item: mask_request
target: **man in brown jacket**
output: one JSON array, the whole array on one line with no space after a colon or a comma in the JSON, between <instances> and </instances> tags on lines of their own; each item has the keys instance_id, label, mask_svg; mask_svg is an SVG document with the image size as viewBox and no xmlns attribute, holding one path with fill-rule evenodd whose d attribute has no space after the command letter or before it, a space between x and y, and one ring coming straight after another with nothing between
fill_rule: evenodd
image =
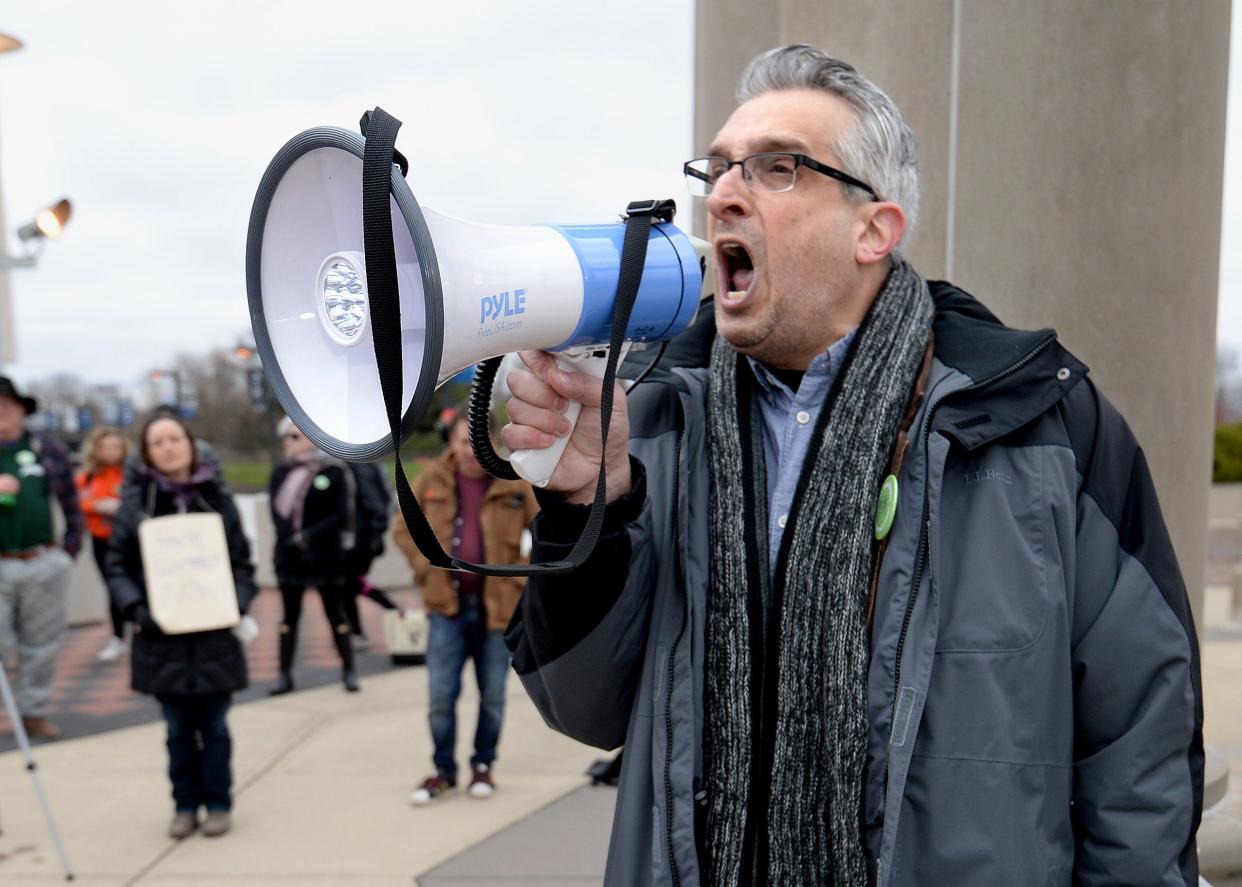
<instances>
[{"instance_id":1,"label":"man in brown jacket","mask_svg":"<svg viewBox=\"0 0 1242 887\"><path fill-rule=\"evenodd\" d=\"M405 522L398 514L394 528L394 540L408 558L429 613L430 625L426 661L429 683L429 721L433 740L435 772L411 793L411 803L423 806L457 784L455 713L464 662L472 659L481 697L474 742L469 793L474 798L488 798L495 791L492 771L503 718L506 680L511 658L502 637L525 586L525 579L486 577L434 569L413 543ZM474 562L516 563L525 559L521 552L522 535L539 509L531 488L526 482L493 479L479 464L470 447L464 409L459 411L451 428L447 447L437 461L424 468L414 485L414 492L442 546L458 557Z\"/></svg>"}]
</instances>

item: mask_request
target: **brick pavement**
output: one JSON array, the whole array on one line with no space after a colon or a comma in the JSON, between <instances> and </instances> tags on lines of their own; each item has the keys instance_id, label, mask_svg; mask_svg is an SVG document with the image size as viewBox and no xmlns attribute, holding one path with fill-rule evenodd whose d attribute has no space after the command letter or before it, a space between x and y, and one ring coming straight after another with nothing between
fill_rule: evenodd
<instances>
[{"instance_id":1,"label":"brick pavement","mask_svg":"<svg viewBox=\"0 0 1242 887\"><path fill-rule=\"evenodd\" d=\"M50 717L61 729L66 739L160 719L160 709L153 698L130 691L130 668L127 654L110 663L99 663L95 657L106 641L111 629L107 622L69 630L58 660ZM307 591L299 629L300 640L294 674L298 689L322 686L340 680L340 663L318 593ZM264 698L278 671L277 629L282 608L278 590L263 589L249 611L260 625L260 636L246 648L251 686L234 697L237 704ZM381 608L366 599L359 601L360 616L372 648L355 656L365 692L365 676L393 668L384 646ZM7 716L0 705L0 753L17 747ZM417 592L411 589L389 591L398 605L405 607L422 606Z\"/></svg>"}]
</instances>

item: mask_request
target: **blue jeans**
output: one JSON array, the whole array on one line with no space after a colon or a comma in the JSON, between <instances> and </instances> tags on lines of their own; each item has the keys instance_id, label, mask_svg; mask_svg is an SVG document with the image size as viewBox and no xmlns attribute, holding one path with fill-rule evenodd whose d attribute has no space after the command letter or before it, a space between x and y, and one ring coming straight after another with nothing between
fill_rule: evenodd
<instances>
[{"instance_id":1,"label":"blue jeans","mask_svg":"<svg viewBox=\"0 0 1242 887\"><path fill-rule=\"evenodd\" d=\"M176 812L196 812L201 805L209 811L227 811L231 809L231 740L226 721L226 714L231 702L231 693L159 697L167 725L167 746L169 754L169 773Z\"/></svg>"},{"instance_id":2,"label":"blue jeans","mask_svg":"<svg viewBox=\"0 0 1242 887\"><path fill-rule=\"evenodd\" d=\"M462 669L468 659L473 660L481 701L471 766L493 764L503 721L506 679L510 662L510 655L500 630L487 630L486 614L478 595L462 594L459 616L451 618L431 613L426 659L429 682L429 720L434 746L434 764L439 775L449 780L456 779L456 704L460 693Z\"/></svg>"}]
</instances>

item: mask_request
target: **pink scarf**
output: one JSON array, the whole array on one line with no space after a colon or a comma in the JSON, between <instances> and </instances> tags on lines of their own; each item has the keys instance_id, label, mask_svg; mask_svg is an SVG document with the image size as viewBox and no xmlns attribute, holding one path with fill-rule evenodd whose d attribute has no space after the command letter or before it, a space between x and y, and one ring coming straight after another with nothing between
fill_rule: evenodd
<instances>
[{"instance_id":1,"label":"pink scarf","mask_svg":"<svg viewBox=\"0 0 1242 887\"><path fill-rule=\"evenodd\" d=\"M302 528L305 500L314 478L322 468L316 452L293 458L291 469L283 481L275 496L274 509L278 515L291 522L294 532L300 532Z\"/></svg>"}]
</instances>

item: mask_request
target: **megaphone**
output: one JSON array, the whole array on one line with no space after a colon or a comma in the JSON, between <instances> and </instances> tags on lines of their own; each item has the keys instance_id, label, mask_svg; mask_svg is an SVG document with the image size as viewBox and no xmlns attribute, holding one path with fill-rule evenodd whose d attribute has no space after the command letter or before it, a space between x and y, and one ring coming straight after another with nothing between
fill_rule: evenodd
<instances>
[{"instance_id":1,"label":"megaphone","mask_svg":"<svg viewBox=\"0 0 1242 887\"><path fill-rule=\"evenodd\" d=\"M344 128L320 127L298 134L279 150L261 179L250 218L246 264L249 305L256 345L276 397L299 428L323 451L348 461L370 461L393 449L371 333L363 223L363 168L366 139ZM401 410L402 441L418 426L438 386L479 361L528 348L556 352L564 365L587 370L599 366L598 347L609 342L625 227L621 224L499 226L458 219L419 205L398 164L392 164L389 199L399 294L402 371ZM669 222L651 225L639 291L623 338L641 344L667 341L691 323L705 290L707 243L695 241ZM514 454L514 468L535 483L545 483L561 452Z\"/></svg>"}]
</instances>

